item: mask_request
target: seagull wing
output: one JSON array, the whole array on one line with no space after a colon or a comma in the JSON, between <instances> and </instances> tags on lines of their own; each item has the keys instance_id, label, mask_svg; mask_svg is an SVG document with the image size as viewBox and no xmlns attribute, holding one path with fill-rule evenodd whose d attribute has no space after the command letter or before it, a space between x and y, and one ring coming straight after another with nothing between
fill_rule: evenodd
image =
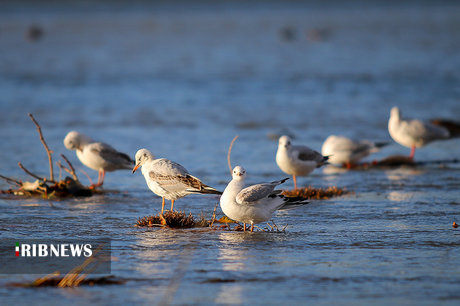
<instances>
[{"instance_id":1,"label":"seagull wing","mask_svg":"<svg viewBox=\"0 0 460 306\"><path fill-rule=\"evenodd\" d=\"M244 205L253 205L258 204L259 200L269 197L269 196L278 194L281 192L278 190L273 190L276 186L285 182L288 178L282 180L269 183L264 183L253 185L243 189L237 194L236 199L236 203Z\"/></svg>"},{"instance_id":2,"label":"seagull wing","mask_svg":"<svg viewBox=\"0 0 460 306\"><path fill-rule=\"evenodd\" d=\"M121 166L124 166L129 169L134 165L134 161L127 154L119 152L111 146L105 143L97 142L98 143L93 143L89 145L90 147L90 151L100 156L105 160L110 163Z\"/></svg>"},{"instance_id":3,"label":"seagull wing","mask_svg":"<svg viewBox=\"0 0 460 306\"><path fill-rule=\"evenodd\" d=\"M430 123L426 123L420 120L414 120L406 120L401 122L401 129L403 130L414 139L432 140L439 139L448 138L449 134L448 130L443 127L437 126Z\"/></svg>"},{"instance_id":4,"label":"seagull wing","mask_svg":"<svg viewBox=\"0 0 460 306\"><path fill-rule=\"evenodd\" d=\"M302 146L293 146L292 149L293 154L297 155L296 157L300 160L305 162L312 161L317 163L318 164L322 165L328 158L324 156L318 152L309 148L310 147Z\"/></svg>"}]
</instances>

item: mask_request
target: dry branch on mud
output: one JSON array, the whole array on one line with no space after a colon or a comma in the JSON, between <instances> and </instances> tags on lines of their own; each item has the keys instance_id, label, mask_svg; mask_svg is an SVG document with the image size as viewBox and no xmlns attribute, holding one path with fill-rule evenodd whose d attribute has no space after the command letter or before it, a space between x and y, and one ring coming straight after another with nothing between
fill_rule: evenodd
<instances>
[{"instance_id":1,"label":"dry branch on mud","mask_svg":"<svg viewBox=\"0 0 460 306\"><path fill-rule=\"evenodd\" d=\"M59 180L55 181L52 157L53 151L49 149L44 137L40 126L33 116L30 112L28 115L36 126L40 139L46 151L48 157L50 173L49 178L39 176L28 169L20 162L18 162L18 166L28 175L34 179L33 181L25 181L19 180L2 175L0 177L8 183L15 186L5 190L0 190L0 194L19 196L32 197L55 198L72 197L91 196L95 189L84 186L80 183L73 167L69 160L62 154L60 155L68 167L64 166L59 160L57 163L60 171ZM73 177L66 177L61 180L62 169Z\"/></svg>"}]
</instances>

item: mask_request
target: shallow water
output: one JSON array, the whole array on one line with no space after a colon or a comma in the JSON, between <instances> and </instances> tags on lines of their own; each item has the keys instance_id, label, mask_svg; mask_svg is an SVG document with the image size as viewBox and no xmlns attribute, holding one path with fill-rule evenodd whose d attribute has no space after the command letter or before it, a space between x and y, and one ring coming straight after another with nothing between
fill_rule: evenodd
<instances>
[{"instance_id":1,"label":"shallow water","mask_svg":"<svg viewBox=\"0 0 460 306\"><path fill-rule=\"evenodd\" d=\"M429 119L437 116L459 120L460 40L460 5L455 3L433 4L387 4L364 2L349 3L262 3L170 4L137 2L129 7L121 2L114 5L81 3L61 5L52 2L40 4L5 2L0 10L0 174L26 179L17 162L44 176L48 173L48 160L27 113L33 113L42 126L47 142L57 155L64 152L77 168L82 168L73 152L66 151L61 140L73 128L132 155L142 146L151 149L158 157L167 157L184 165L190 172L212 186L223 190L230 178L225 157L232 137L240 134L232 153L232 163L246 167L249 183L285 178L274 162L277 143L269 136L287 133L295 136L295 141L319 150L323 141L330 133L391 142L386 128L391 106L398 105L407 116ZM355 194L326 201L315 201L298 209L277 213L273 219L279 226L289 225L284 233L152 229L134 228L137 218L158 212L162 200L149 192L141 175L121 171L107 174L105 188L121 191L91 198L56 201L0 199L0 238L67 238L112 237L112 254L119 259L112 263L112 274L128 280L124 285L85 287L74 289L13 289L3 286L12 281L34 279L29 275L0 275L1 304L63 301L73 303L100 302L199 304L278 304L283 302L325 304L457 304L460 297L460 233L450 225L459 220L460 168L457 163L398 169L342 172L326 167L299 181L302 185L346 187ZM460 140L434 143L415 152L419 161L459 159ZM190 196L177 201L176 208L210 216L219 198L211 196ZM408 154L410 150L393 143L367 160L395 154ZM25 32L32 23L43 27L43 37L35 42L26 39ZM83 182L88 183L84 175L78 173ZM9 187L2 180L0 188ZM291 180L284 187L292 188Z\"/></svg>"}]
</instances>

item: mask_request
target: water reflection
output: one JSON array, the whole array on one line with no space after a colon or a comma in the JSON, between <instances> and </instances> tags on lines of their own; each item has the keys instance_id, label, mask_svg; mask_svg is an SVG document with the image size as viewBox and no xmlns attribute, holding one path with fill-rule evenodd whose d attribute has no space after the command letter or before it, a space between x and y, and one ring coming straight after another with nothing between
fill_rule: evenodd
<instances>
[{"instance_id":1,"label":"water reflection","mask_svg":"<svg viewBox=\"0 0 460 306\"><path fill-rule=\"evenodd\" d=\"M240 244L244 242L245 238L251 235L251 234L246 233L224 232L219 234L219 245L218 262L221 264L224 271L241 272L245 270L248 257L248 249ZM243 286L238 283L225 283L220 286L219 291L216 298L216 302L220 302L224 301L229 304L241 304L243 300Z\"/></svg>"},{"instance_id":2,"label":"water reflection","mask_svg":"<svg viewBox=\"0 0 460 306\"><path fill-rule=\"evenodd\" d=\"M393 170L385 171L385 174L389 180L395 181L399 181L407 179L411 177L420 175L426 172L424 171L419 169L413 168L401 167Z\"/></svg>"},{"instance_id":3,"label":"water reflection","mask_svg":"<svg viewBox=\"0 0 460 306\"><path fill-rule=\"evenodd\" d=\"M328 165L324 167L323 168L323 173L327 175L330 175L325 177L326 180L336 179L338 177L333 175L345 173L349 171L349 170L343 167L339 167L332 165Z\"/></svg>"},{"instance_id":4,"label":"water reflection","mask_svg":"<svg viewBox=\"0 0 460 306\"><path fill-rule=\"evenodd\" d=\"M387 195L388 200L395 202L400 202L407 201L413 198L415 194L415 192L394 191L393 191Z\"/></svg>"},{"instance_id":5,"label":"water reflection","mask_svg":"<svg viewBox=\"0 0 460 306\"><path fill-rule=\"evenodd\" d=\"M245 266L245 262L247 259L247 250L241 247L240 245L244 240L247 233L224 232L219 235L219 251L218 260L222 265L223 269L226 271L240 271L244 270Z\"/></svg>"}]
</instances>

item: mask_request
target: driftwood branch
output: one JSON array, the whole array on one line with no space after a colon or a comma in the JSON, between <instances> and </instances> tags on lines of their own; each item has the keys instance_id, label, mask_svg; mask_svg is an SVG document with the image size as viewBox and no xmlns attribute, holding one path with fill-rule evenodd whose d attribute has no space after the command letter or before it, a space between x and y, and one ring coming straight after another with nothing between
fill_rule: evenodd
<instances>
[{"instance_id":1,"label":"driftwood branch","mask_svg":"<svg viewBox=\"0 0 460 306\"><path fill-rule=\"evenodd\" d=\"M0 178L5 180L5 181L9 183L13 183L19 186L22 186L22 183L21 182L11 178L1 175L0 174Z\"/></svg>"},{"instance_id":2,"label":"driftwood branch","mask_svg":"<svg viewBox=\"0 0 460 306\"><path fill-rule=\"evenodd\" d=\"M232 175L232 171L233 169L231 165L231 160L230 158L233 145L236 140L236 139L240 136L236 135L231 142L229 147L227 157L228 165L230 173L230 175Z\"/></svg>"},{"instance_id":3,"label":"driftwood branch","mask_svg":"<svg viewBox=\"0 0 460 306\"><path fill-rule=\"evenodd\" d=\"M48 156L50 171L50 181L54 181L53 165L52 158L52 151L51 151L46 143L42 133L41 128L40 126L31 113L28 114L28 115L36 126L40 137L40 139L43 145L44 146Z\"/></svg>"},{"instance_id":4,"label":"driftwood branch","mask_svg":"<svg viewBox=\"0 0 460 306\"><path fill-rule=\"evenodd\" d=\"M65 166L64 169L65 170L70 174L71 174L74 180L78 180L75 170L73 166L64 154L61 154L61 157L65 160L69 167L69 169L68 170ZM69 170L71 171L68 171Z\"/></svg>"},{"instance_id":5,"label":"driftwood branch","mask_svg":"<svg viewBox=\"0 0 460 306\"><path fill-rule=\"evenodd\" d=\"M25 172L29 175L37 179L42 181L46 181L46 179L39 176L33 173L24 167L21 162L18 162L18 166ZM54 181L49 181L52 182Z\"/></svg>"}]
</instances>

